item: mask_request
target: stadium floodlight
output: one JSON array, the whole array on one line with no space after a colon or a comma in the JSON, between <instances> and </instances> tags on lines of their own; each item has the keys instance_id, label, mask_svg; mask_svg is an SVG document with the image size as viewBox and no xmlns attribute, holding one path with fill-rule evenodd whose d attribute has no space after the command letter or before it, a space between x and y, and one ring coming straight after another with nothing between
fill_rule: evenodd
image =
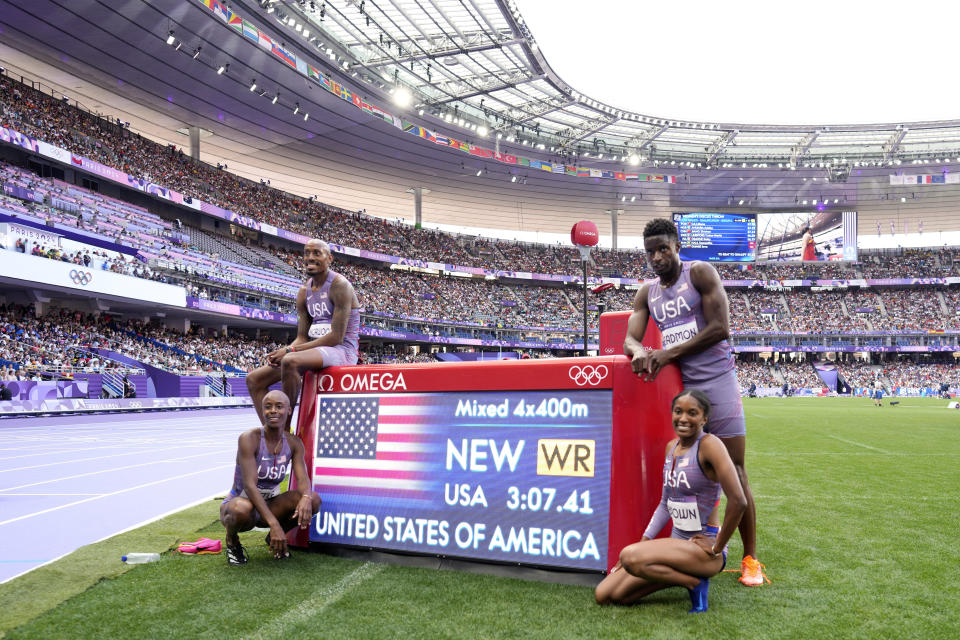
<instances>
[{"instance_id":1,"label":"stadium floodlight","mask_svg":"<svg viewBox=\"0 0 960 640\"><path fill-rule=\"evenodd\" d=\"M405 87L400 87L393 93L393 103L402 108L406 108L411 104L412 98L411 92Z\"/></svg>"},{"instance_id":2,"label":"stadium floodlight","mask_svg":"<svg viewBox=\"0 0 960 640\"><path fill-rule=\"evenodd\" d=\"M621 202L625 202L626 200L626 195L622 195L621 198Z\"/></svg>"},{"instance_id":3,"label":"stadium floodlight","mask_svg":"<svg viewBox=\"0 0 960 640\"><path fill-rule=\"evenodd\" d=\"M251 92L255 91L257 87L256 80L254 79L251 84L249 89Z\"/></svg>"},{"instance_id":4,"label":"stadium floodlight","mask_svg":"<svg viewBox=\"0 0 960 640\"><path fill-rule=\"evenodd\" d=\"M229 67L229 63L222 65L218 68L217 73L218 75L222 75L224 73L228 72Z\"/></svg>"},{"instance_id":5,"label":"stadium floodlight","mask_svg":"<svg viewBox=\"0 0 960 640\"><path fill-rule=\"evenodd\" d=\"M169 45L173 45L175 41L175 37L174 32L173 30L170 30L168 34L168 38L166 40L166 44Z\"/></svg>"},{"instance_id":6,"label":"stadium floodlight","mask_svg":"<svg viewBox=\"0 0 960 640\"><path fill-rule=\"evenodd\" d=\"M482 137L486 137L487 136L489 131L488 130L487 126L483 125L479 125L481 126L477 127L477 131L478 135Z\"/></svg>"},{"instance_id":7,"label":"stadium floodlight","mask_svg":"<svg viewBox=\"0 0 960 640\"><path fill-rule=\"evenodd\" d=\"M744 200L742 199L740 199L738 204L741 206L744 204Z\"/></svg>"},{"instance_id":8,"label":"stadium floodlight","mask_svg":"<svg viewBox=\"0 0 960 640\"><path fill-rule=\"evenodd\" d=\"M498 132L496 136L497 140L499 140L503 138L503 134L500 132Z\"/></svg>"},{"instance_id":9,"label":"stadium floodlight","mask_svg":"<svg viewBox=\"0 0 960 640\"><path fill-rule=\"evenodd\" d=\"M305 113L304 117L304 121L307 121L309 117L309 113Z\"/></svg>"},{"instance_id":10,"label":"stadium floodlight","mask_svg":"<svg viewBox=\"0 0 960 640\"><path fill-rule=\"evenodd\" d=\"M303 25L299 23L295 23L294 27L297 32L301 32L303 29Z\"/></svg>"},{"instance_id":11,"label":"stadium floodlight","mask_svg":"<svg viewBox=\"0 0 960 640\"><path fill-rule=\"evenodd\" d=\"M421 116L423 116L425 111L422 108L418 110L418 114Z\"/></svg>"},{"instance_id":12,"label":"stadium floodlight","mask_svg":"<svg viewBox=\"0 0 960 640\"><path fill-rule=\"evenodd\" d=\"M475 175L478 177L480 177L482 173L482 169L478 169Z\"/></svg>"},{"instance_id":13,"label":"stadium floodlight","mask_svg":"<svg viewBox=\"0 0 960 640\"><path fill-rule=\"evenodd\" d=\"M629 162L631 165L635 165L639 164L639 159L638 155L632 153L629 157Z\"/></svg>"},{"instance_id":14,"label":"stadium floodlight","mask_svg":"<svg viewBox=\"0 0 960 640\"><path fill-rule=\"evenodd\" d=\"M294 115L297 115L299 113L300 107L299 102L296 102L295 104L295 108L293 112Z\"/></svg>"},{"instance_id":15,"label":"stadium floodlight","mask_svg":"<svg viewBox=\"0 0 960 640\"><path fill-rule=\"evenodd\" d=\"M200 54L202 47L198 46L195 50L192 57L194 60L198 58Z\"/></svg>"},{"instance_id":16,"label":"stadium floodlight","mask_svg":"<svg viewBox=\"0 0 960 640\"><path fill-rule=\"evenodd\" d=\"M515 183L517 180L517 176L515 175L514 174L511 178L511 183Z\"/></svg>"},{"instance_id":17,"label":"stadium floodlight","mask_svg":"<svg viewBox=\"0 0 960 640\"><path fill-rule=\"evenodd\" d=\"M302 36L306 38L309 37L310 33L309 29L303 29L302 34Z\"/></svg>"},{"instance_id":18,"label":"stadium floodlight","mask_svg":"<svg viewBox=\"0 0 960 640\"><path fill-rule=\"evenodd\" d=\"M276 104L278 100L279 96L279 92L278 94L277 92L271 101L271 104Z\"/></svg>"},{"instance_id":19,"label":"stadium floodlight","mask_svg":"<svg viewBox=\"0 0 960 640\"><path fill-rule=\"evenodd\" d=\"M636 198L636 196L635 195L631 197L631 202L635 202Z\"/></svg>"}]
</instances>

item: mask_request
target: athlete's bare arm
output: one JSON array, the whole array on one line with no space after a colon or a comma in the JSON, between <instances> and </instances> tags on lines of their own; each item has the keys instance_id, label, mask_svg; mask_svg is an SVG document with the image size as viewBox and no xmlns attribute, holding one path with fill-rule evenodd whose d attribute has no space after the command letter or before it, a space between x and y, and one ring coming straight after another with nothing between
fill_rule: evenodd
<instances>
[{"instance_id":1,"label":"athlete's bare arm","mask_svg":"<svg viewBox=\"0 0 960 640\"><path fill-rule=\"evenodd\" d=\"M302 494L294 513L298 526L302 529L307 528L314 513L314 498L315 494L312 490L306 468L304 454L304 445L298 436L288 433L287 438L291 448L292 464L292 470L296 483L296 487ZM319 496L316 501L319 503Z\"/></svg>"},{"instance_id":2,"label":"athlete's bare arm","mask_svg":"<svg viewBox=\"0 0 960 640\"><path fill-rule=\"evenodd\" d=\"M267 359L269 365L273 367L279 367L281 359L285 354L290 352L291 348L301 345L309 340L308 332L312 321L306 306L307 287L305 285L300 287L296 300L297 316L298 314L297 336L290 345L278 349L268 354Z\"/></svg>"},{"instance_id":3,"label":"athlete's bare arm","mask_svg":"<svg viewBox=\"0 0 960 640\"><path fill-rule=\"evenodd\" d=\"M719 482L727 499L723 523L715 541L702 535L694 536L693 540L713 556L719 555L736 529L747 507L747 501L735 466L723 442L713 435L707 434L702 439L700 445L700 453L705 475L712 480Z\"/></svg>"},{"instance_id":4,"label":"athlete's bare arm","mask_svg":"<svg viewBox=\"0 0 960 640\"><path fill-rule=\"evenodd\" d=\"M649 285L644 284L638 291L634 299L632 312L628 320L626 336L623 348L626 355L631 358L631 366L634 373L639 374L646 370L646 357L647 351L642 345L642 340L645 333L649 319L649 310L647 304L647 300Z\"/></svg>"}]
</instances>

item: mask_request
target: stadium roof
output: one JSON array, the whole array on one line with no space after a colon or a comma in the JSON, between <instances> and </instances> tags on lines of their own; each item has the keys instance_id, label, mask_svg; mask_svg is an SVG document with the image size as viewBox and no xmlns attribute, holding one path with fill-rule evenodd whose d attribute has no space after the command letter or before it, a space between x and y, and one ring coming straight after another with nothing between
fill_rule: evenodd
<instances>
[{"instance_id":1,"label":"stadium roof","mask_svg":"<svg viewBox=\"0 0 960 640\"><path fill-rule=\"evenodd\" d=\"M677 120L667 116L628 111L603 103L570 87L549 65L513 0L260 0L261 7L291 31L306 35L308 43L336 58L357 80L402 92L409 91L416 109L474 132L487 130L490 136L522 142L549 155L585 157L617 163L633 156L645 165L673 162L688 167L815 167L890 166L960 157L960 120L852 125L775 125Z\"/></svg>"}]
</instances>

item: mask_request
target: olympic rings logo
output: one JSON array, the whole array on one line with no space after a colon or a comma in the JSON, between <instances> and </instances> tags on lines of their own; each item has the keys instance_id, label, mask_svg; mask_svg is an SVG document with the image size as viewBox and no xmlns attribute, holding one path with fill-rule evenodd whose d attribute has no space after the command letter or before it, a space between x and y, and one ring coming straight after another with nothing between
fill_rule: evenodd
<instances>
[{"instance_id":1,"label":"olympic rings logo","mask_svg":"<svg viewBox=\"0 0 960 640\"><path fill-rule=\"evenodd\" d=\"M324 392L328 392L333 391L334 385L334 380L333 375L325 374L320 376L318 380L318 391Z\"/></svg>"},{"instance_id":2,"label":"olympic rings logo","mask_svg":"<svg viewBox=\"0 0 960 640\"><path fill-rule=\"evenodd\" d=\"M89 284L92 280L92 273L89 271L85 271L74 269L70 271L69 276L73 283L83 286Z\"/></svg>"},{"instance_id":3,"label":"olympic rings logo","mask_svg":"<svg viewBox=\"0 0 960 640\"><path fill-rule=\"evenodd\" d=\"M599 365L595 367L591 365L584 365L583 367L577 366L573 366L569 369L568 374L571 380L579 386L583 386L587 385L594 386L598 384L607 377L609 371L605 365Z\"/></svg>"}]
</instances>

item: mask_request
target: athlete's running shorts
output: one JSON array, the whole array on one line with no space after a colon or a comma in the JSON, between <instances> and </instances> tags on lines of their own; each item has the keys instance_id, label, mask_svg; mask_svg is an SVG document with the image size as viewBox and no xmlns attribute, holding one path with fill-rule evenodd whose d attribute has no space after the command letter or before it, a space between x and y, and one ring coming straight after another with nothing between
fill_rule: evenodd
<instances>
[{"instance_id":1,"label":"athlete's running shorts","mask_svg":"<svg viewBox=\"0 0 960 640\"><path fill-rule=\"evenodd\" d=\"M711 404L710 416L704 430L708 433L720 438L727 438L746 435L744 411L740 394L740 389L735 369L731 370L712 379L696 381L684 380L684 389L698 389L706 394Z\"/></svg>"},{"instance_id":2,"label":"athlete's running shorts","mask_svg":"<svg viewBox=\"0 0 960 640\"><path fill-rule=\"evenodd\" d=\"M325 346L315 347L322 355L323 358L324 368L332 366L353 365L357 364L358 360L358 352L352 348L342 345L335 346Z\"/></svg>"}]
</instances>

